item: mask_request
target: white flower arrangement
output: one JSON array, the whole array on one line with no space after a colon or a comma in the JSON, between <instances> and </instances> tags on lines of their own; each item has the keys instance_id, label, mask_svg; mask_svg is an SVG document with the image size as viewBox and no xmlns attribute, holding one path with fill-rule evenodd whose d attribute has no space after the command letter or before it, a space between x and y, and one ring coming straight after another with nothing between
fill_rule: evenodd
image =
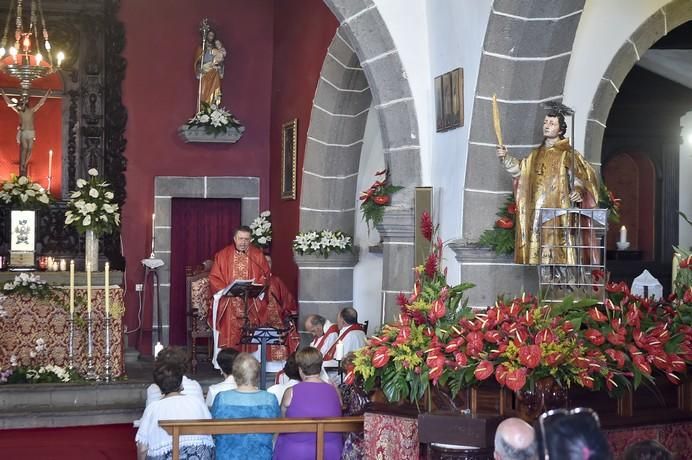
<instances>
[{"instance_id":1,"label":"white flower arrangement","mask_svg":"<svg viewBox=\"0 0 692 460\"><path fill-rule=\"evenodd\" d=\"M259 248L267 248L271 245L272 237L272 230L271 215L270 211L264 211L250 224L252 243Z\"/></svg>"},{"instance_id":2,"label":"white flower arrangement","mask_svg":"<svg viewBox=\"0 0 692 460\"><path fill-rule=\"evenodd\" d=\"M312 254L317 254L322 255L326 258L331 253L343 253L352 250L352 237L339 230L335 231L325 230L320 231L300 232L295 238L293 242L293 248L295 252L301 255Z\"/></svg>"},{"instance_id":3,"label":"white flower arrangement","mask_svg":"<svg viewBox=\"0 0 692 460\"><path fill-rule=\"evenodd\" d=\"M221 134L227 132L228 129L241 126L238 120L229 112L225 109L214 104L210 104L202 102L200 111L191 119L185 124L189 127L204 127L207 134Z\"/></svg>"},{"instance_id":4,"label":"white flower arrangement","mask_svg":"<svg viewBox=\"0 0 692 460\"><path fill-rule=\"evenodd\" d=\"M41 185L24 176L19 176L11 175L9 180L3 182L0 188L0 201L19 209L33 209L50 204L50 195Z\"/></svg>"},{"instance_id":5,"label":"white flower arrangement","mask_svg":"<svg viewBox=\"0 0 692 460\"><path fill-rule=\"evenodd\" d=\"M114 194L109 188L110 184L98 178L99 173L94 167L88 170L89 180L80 178L76 182L77 189L71 192L67 210L65 224L74 226L80 234L88 230L92 231L98 236L105 234L112 233L114 229L120 225L120 216L118 204L114 202Z\"/></svg>"},{"instance_id":6,"label":"white flower arrangement","mask_svg":"<svg viewBox=\"0 0 692 460\"><path fill-rule=\"evenodd\" d=\"M44 299L52 294L52 289L48 283L35 274L23 272L15 276L14 280L5 283L0 291L4 294L25 295ZM4 300L4 296L0 296L0 301Z\"/></svg>"}]
</instances>

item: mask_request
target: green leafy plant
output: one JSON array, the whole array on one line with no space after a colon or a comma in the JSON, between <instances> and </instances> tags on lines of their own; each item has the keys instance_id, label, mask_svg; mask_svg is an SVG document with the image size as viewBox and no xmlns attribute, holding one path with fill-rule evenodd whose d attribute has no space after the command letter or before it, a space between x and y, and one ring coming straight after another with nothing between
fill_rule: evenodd
<instances>
[{"instance_id":1,"label":"green leafy plant","mask_svg":"<svg viewBox=\"0 0 692 460\"><path fill-rule=\"evenodd\" d=\"M515 245L515 232L514 228L517 207L513 195L510 195L500 209L496 215L499 216L492 229L485 230L482 234L478 242L480 246L489 248L499 254L513 254Z\"/></svg>"},{"instance_id":2,"label":"green leafy plant","mask_svg":"<svg viewBox=\"0 0 692 460\"><path fill-rule=\"evenodd\" d=\"M615 197L615 196L606 186L603 180L601 180L599 190L598 205L600 209L609 209L608 219L610 222L617 223L620 221L620 215L621 199Z\"/></svg>"},{"instance_id":3,"label":"green leafy plant","mask_svg":"<svg viewBox=\"0 0 692 460\"><path fill-rule=\"evenodd\" d=\"M392 185L389 181L389 175L387 169L380 171L376 172L375 177L382 176L382 179L375 181L369 189L361 193L360 200L362 201L360 208L363 215L363 220L367 223L368 229L382 222L384 214L384 207L390 205L391 201L391 195L404 187Z\"/></svg>"}]
</instances>

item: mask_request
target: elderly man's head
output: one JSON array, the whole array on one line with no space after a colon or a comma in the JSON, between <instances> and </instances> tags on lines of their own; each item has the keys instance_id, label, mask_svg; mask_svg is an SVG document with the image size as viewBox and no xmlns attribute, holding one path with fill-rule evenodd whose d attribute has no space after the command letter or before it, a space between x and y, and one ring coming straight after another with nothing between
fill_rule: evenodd
<instances>
[{"instance_id":1,"label":"elderly man's head","mask_svg":"<svg viewBox=\"0 0 692 460\"><path fill-rule=\"evenodd\" d=\"M357 324L358 320L358 313L354 308L350 307L344 307L339 313L337 317L337 324L340 330L353 324Z\"/></svg>"},{"instance_id":2,"label":"elderly man's head","mask_svg":"<svg viewBox=\"0 0 692 460\"><path fill-rule=\"evenodd\" d=\"M529 424L518 418L509 418L499 424L495 436L494 443L495 447L494 458L497 460L536 460L536 450L534 429Z\"/></svg>"},{"instance_id":3,"label":"elderly man's head","mask_svg":"<svg viewBox=\"0 0 692 460\"><path fill-rule=\"evenodd\" d=\"M325 318L319 315L314 314L308 316L305 321L305 330L311 334L316 338L321 337L324 333L324 326L326 322Z\"/></svg>"}]
</instances>

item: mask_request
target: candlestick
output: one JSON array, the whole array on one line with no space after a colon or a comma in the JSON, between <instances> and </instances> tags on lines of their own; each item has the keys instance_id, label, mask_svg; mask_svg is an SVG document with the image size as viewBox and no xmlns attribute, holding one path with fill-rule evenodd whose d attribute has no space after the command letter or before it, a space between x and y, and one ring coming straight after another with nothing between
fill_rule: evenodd
<instances>
[{"instance_id":1,"label":"candlestick","mask_svg":"<svg viewBox=\"0 0 692 460\"><path fill-rule=\"evenodd\" d=\"M91 266L90 262L86 262L87 285L87 310L88 314L91 314L92 306L91 280Z\"/></svg>"},{"instance_id":2,"label":"candlestick","mask_svg":"<svg viewBox=\"0 0 692 460\"><path fill-rule=\"evenodd\" d=\"M51 148L49 151L48 173L47 177L48 179L48 192L50 193L52 178L52 167L53 151Z\"/></svg>"},{"instance_id":3,"label":"candlestick","mask_svg":"<svg viewBox=\"0 0 692 460\"><path fill-rule=\"evenodd\" d=\"M104 284L105 292L105 311L106 317L110 317L110 310L109 287L109 262L105 262L105 271L104 276L105 280Z\"/></svg>"},{"instance_id":4,"label":"candlestick","mask_svg":"<svg viewBox=\"0 0 692 460\"><path fill-rule=\"evenodd\" d=\"M75 267L74 260L70 260L70 267L69 290L69 300L70 316L72 317L74 313L74 287Z\"/></svg>"},{"instance_id":5,"label":"candlestick","mask_svg":"<svg viewBox=\"0 0 692 460\"><path fill-rule=\"evenodd\" d=\"M112 377L111 364L111 330L110 332L111 324L110 309L109 278L109 273L110 267L109 262L106 261L104 271L105 305L105 331L104 378L105 382L110 382Z\"/></svg>"}]
</instances>

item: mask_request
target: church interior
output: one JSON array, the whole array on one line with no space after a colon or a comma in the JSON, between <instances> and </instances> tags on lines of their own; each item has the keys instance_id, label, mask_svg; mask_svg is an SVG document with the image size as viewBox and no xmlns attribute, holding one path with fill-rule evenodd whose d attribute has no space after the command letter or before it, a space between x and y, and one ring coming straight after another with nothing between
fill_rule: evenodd
<instances>
[{"instance_id":1,"label":"church interior","mask_svg":"<svg viewBox=\"0 0 692 460\"><path fill-rule=\"evenodd\" d=\"M245 439L264 447L264 433L278 433L273 458L284 458L289 430L312 441L309 458L549 458L567 458L576 434L557 442L558 424L576 420L596 425L579 448L583 458L633 458L634 445L650 441L677 458L692 458L692 143L692 0L203 0L0 0L0 410L0 450L10 458L175 458L198 441L219 458L272 458L272 446L249 455L229 439ZM338 388L340 405L336 414L298 415L300 387L322 381ZM243 396L286 384L271 402L273 417L253 412L222 417L220 394ZM191 399L192 380L199 391L200 407L170 412L147 425L169 396ZM319 351L320 372L308 373L312 349ZM215 396L209 387L233 380L233 386ZM229 418L247 419L254 432L237 422L213 425ZM168 393L163 371L179 378ZM241 351L225 368L225 349ZM180 420L175 435L161 420ZM301 370L288 385L289 362ZM526 457L509 457L504 448L528 452ZM290 418L324 418L313 426ZM278 419L274 426L256 422L260 417Z\"/></svg>"}]
</instances>

